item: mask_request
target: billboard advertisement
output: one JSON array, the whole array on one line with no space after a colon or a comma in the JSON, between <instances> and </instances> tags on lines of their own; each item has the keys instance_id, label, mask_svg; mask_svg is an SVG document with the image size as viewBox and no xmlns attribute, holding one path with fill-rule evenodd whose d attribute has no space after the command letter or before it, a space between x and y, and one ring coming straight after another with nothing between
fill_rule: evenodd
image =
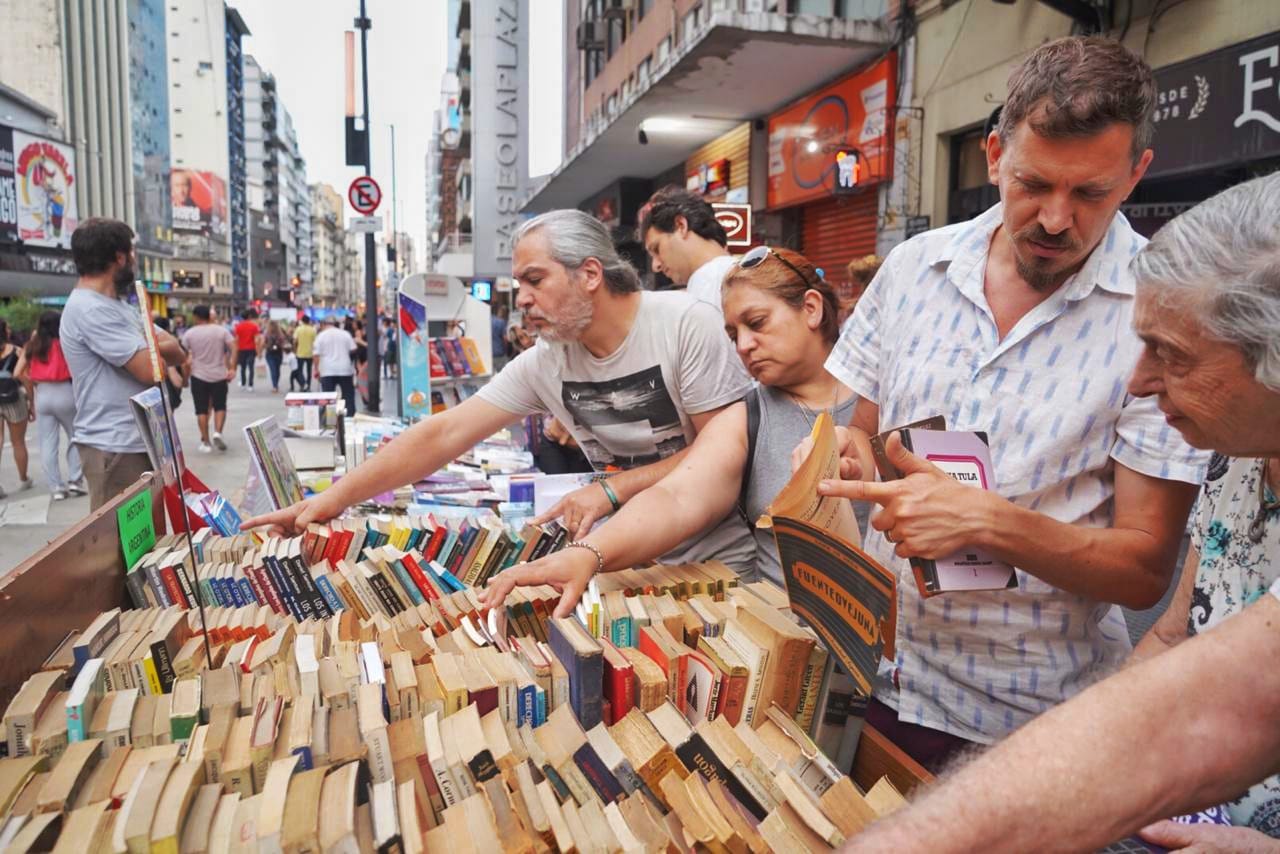
<instances>
[{"instance_id":1,"label":"billboard advertisement","mask_svg":"<svg viewBox=\"0 0 1280 854\"><path fill-rule=\"evenodd\" d=\"M12 130L5 126L0 126L0 243L18 243L17 185L16 180Z\"/></svg>"},{"instance_id":2,"label":"billboard advertisement","mask_svg":"<svg viewBox=\"0 0 1280 854\"><path fill-rule=\"evenodd\" d=\"M851 166L857 165L858 185L866 186L890 179L893 161L892 133L897 56L892 53L872 66L845 77L773 115L768 122L768 208L780 208L820 198L838 191L841 178L848 184ZM856 151L856 161L847 158Z\"/></svg>"},{"instance_id":3,"label":"billboard advertisement","mask_svg":"<svg viewBox=\"0 0 1280 854\"><path fill-rule=\"evenodd\" d=\"M185 169L173 169L170 173L170 190L174 231L190 234L198 234L226 241L228 230L228 199L226 182L222 177L210 172Z\"/></svg>"},{"instance_id":4,"label":"billboard advertisement","mask_svg":"<svg viewBox=\"0 0 1280 854\"><path fill-rule=\"evenodd\" d=\"M74 150L69 146L17 130L13 130L0 138L0 148L11 138L13 185L16 204L16 238L27 245L70 249L70 236L78 222L74 184L77 177ZM0 188L0 233L5 231L5 189ZM6 184L8 156L0 152L0 185Z\"/></svg>"}]
</instances>

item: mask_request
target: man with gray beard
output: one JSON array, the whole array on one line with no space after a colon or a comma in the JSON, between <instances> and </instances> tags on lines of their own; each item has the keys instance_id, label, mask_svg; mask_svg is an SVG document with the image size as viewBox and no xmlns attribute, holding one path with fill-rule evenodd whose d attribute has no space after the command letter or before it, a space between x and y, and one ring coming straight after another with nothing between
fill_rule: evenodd
<instances>
[{"instance_id":1,"label":"man with gray beard","mask_svg":"<svg viewBox=\"0 0 1280 854\"><path fill-rule=\"evenodd\" d=\"M519 355L472 398L411 428L325 492L276 513L248 520L244 526L270 525L276 530L303 531L308 523L329 519L350 505L428 475L499 429L533 413L553 416L569 430L596 470L618 472L569 495L542 518L559 518L575 540L586 535L593 523L672 471L700 429L722 409L742 398L751 385L714 309L683 294L643 292L635 269L615 251L607 229L590 215L572 209L548 212L523 224L514 239L513 276L519 286L517 302L527 328L539 333L538 345ZM744 521L734 514L665 558L669 563L716 559L743 571L753 565L754 545Z\"/></svg>"}]
</instances>

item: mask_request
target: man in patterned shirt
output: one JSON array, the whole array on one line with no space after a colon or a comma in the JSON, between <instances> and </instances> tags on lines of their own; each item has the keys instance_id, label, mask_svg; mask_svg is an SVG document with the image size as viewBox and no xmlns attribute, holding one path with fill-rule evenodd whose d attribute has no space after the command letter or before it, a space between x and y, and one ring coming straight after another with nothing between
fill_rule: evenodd
<instances>
[{"instance_id":1,"label":"man in patterned shirt","mask_svg":"<svg viewBox=\"0 0 1280 854\"><path fill-rule=\"evenodd\" d=\"M892 251L846 326L826 368L863 398L854 412L851 435L872 434L941 413L949 429L987 432L998 483L987 493L961 485L890 440L889 453L909 476L890 483L847 481L825 484L825 492L879 503L866 544L869 553L899 574L894 659L886 663L867 719L929 768L965 744L995 742L1034 716L1078 692L1128 655L1130 645L1120 605L1144 609L1157 603L1169 585L1183 529L1208 457L1185 444L1151 401L1127 397L1124 387L1143 346L1131 330L1135 288L1128 264L1145 242L1117 211L1150 164L1155 85L1148 65L1117 42L1097 37L1068 37L1039 47L1011 75L1009 95L987 149L990 180L1000 188L1001 202L972 221L922 234ZM978 548L1017 567L1017 589L920 597L905 557L943 558L965 547Z\"/></svg>"},{"instance_id":2,"label":"man in patterned shirt","mask_svg":"<svg viewBox=\"0 0 1280 854\"><path fill-rule=\"evenodd\" d=\"M1180 618L1180 627L1166 626L1145 637L1129 667L1038 718L893 817L851 840L848 851L903 854L990 851L1095 850L1140 828L1143 839L1167 849L1205 854L1276 854L1280 846L1280 645L1280 365L1280 263L1280 174L1235 185L1165 225L1133 263L1138 285L1134 327L1146 345L1128 386L1133 394L1155 400L1175 428L1194 446L1216 451L1197 514L1210 530L1198 533L1169 613ZM1233 825L1163 821L1143 829L1144 823L1226 802ZM1194 605L1193 588L1209 591Z\"/></svg>"}]
</instances>

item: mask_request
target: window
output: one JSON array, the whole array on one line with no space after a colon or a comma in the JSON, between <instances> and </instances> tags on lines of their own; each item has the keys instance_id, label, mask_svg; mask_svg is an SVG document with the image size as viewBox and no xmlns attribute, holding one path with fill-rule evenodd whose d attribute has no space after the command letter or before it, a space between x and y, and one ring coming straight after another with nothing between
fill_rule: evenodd
<instances>
[{"instance_id":1,"label":"window","mask_svg":"<svg viewBox=\"0 0 1280 854\"><path fill-rule=\"evenodd\" d=\"M973 130L952 136L950 143L950 172L947 216L949 223L961 222L973 218L999 200L998 189L989 183L982 130L981 125Z\"/></svg>"},{"instance_id":2,"label":"window","mask_svg":"<svg viewBox=\"0 0 1280 854\"><path fill-rule=\"evenodd\" d=\"M649 79L653 56L651 54L643 60L638 67L636 76L641 86L647 85Z\"/></svg>"},{"instance_id":3,"label":"window","mask_svg":"<svg viewBox=\"0 0 1280 854\"><path fill-rule=\"evenodd\" d=\"M666 61L670 53L672 45L671 38L669 35L660 42L654 56L657 65L660 66Z\"/></svg>"},{"instance_id":4,"label":"window","mask_svg":"<svg viewBox=\"0 0 1280 854\"><path fill-rule=\"evenodd\" d=\"M654 0L639 0L638 4L637 20L641 19L654 7Z\"/></svg>"},{"instance_id":5,"label":"window","mask_svg":"<svg viewBox=\"0 0 1280 854\"><path fill-rule=\"evenodd\" d=\"M699 29L702 21L702 6L700 4L692 9L684 16L681 34L681 42L686 43L690 41Z\"/></svg>"}]
</instances>

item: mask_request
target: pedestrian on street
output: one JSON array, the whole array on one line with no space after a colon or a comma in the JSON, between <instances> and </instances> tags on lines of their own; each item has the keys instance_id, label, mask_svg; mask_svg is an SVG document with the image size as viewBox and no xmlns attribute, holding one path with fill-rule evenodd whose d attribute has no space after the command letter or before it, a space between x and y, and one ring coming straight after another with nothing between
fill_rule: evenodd
<instances>
[{"instance_id":1,"label":"pedestrian on street","mask_svg":"<svg viewBox=\"0 0 1280 854\"><path fill-rule=\"evenodd\" d=\"M230 379L235 376L234 355L237 341L226 329L214 322L212 307L198 304L193 310L194 325L187 331L184 342L191 355L192 364L191 389L201 440L198 451L209 454L214 448L224 452L227 447L222 435L227 415L227 397ZM209 430L209 415L211 409L214 422L212 436Z\"/></svg>"},{"instance_id":2,"label":"pedestrian on street","mask_svg":"<svg viewBox=\"0 0 1280 854\"><path fill-rule=\"evenodd\" d=\"M379 344L383 354L383 373L386 378L396 378L397 374L398 353L396 324L393 318L383 318L383 331Z\"/></svg>"},{"instance_id":3,"label":"pedestrian on street","mask_svg":"<svg viewBox=\"0 0 1280 854\"><path fill-rule=\"evenodd\" d=\"M272 393L276 395L279 391L279 384L280 372L284 357L285 346L288 340L277 321L269 320L264 338L264 350L272 387Z\"/></svg>"},{"instance_id":4,"label":"pedestrian on street","mask_svg":"<svg viewBox=\"0 0 1280 854\"><path fill-rule=\"evenodd\" d=\"M297 357L298 365L296 370L297 380L302 391L311 391L313 349L317 331L309 316L304 313L293 333L294 350Z\"/></svg>"},{"instance_id":5,"label":"pedestrian on street","mask_svg":"<svg viewBox=\"0 0 1280 854\"><path fill-rule=\"evenodd\" d=\"M59 337L61 313L50 309L40 315L36 330L24 348L16 370L17 375L30 390L30 407L35 414L42 466L54 500L63 500L73 495L87 495L80 457L72 440L75 414L75 401L72 389L70 370L63 354ZM67 435L67 480L63 479L59 457L62 431Z\"/></svg>"},{"instance_id":6,"label":"pedestrian on street","mask_svg":"<svg viewBox=\"0 0 1280 854\"><path fill-rule=\"evenodd\" d=\"M237 362L240 373L240 387L253 391L256 355L261 351L263 337L257 320L258 314L255 309L249 308L244 311L241 321L235 327L235 334L237 342Z\"/></svg>"},{"instance_id":7,"label":"pedestrian on street","mask_svg":"<svg viewBox=\"0 0 1280 854\"><path fill-rule=\"evenodd\" d=\"M330 315L323 322L325 328L316 337L314 344L314 368L320 379L322 389L326 392L341 389L347 416L352 417L355 413L354 365L353 358L357 346L351 335L339 326L336 316Z\"/></svg>"},{"instance_id":8,"label":"pedestrian on street","mask_svg":"<svg viewBox=\"0 0 1280 854\"><path fill-rule=\"evenodd\" d=\"M80 277L68 300L61 319L60 342L71 374L75 406L74 439L80 455L89 492L91 511L99 508L153 467L131 408L130 398L154 384L151 360L138 309L126 302L136 279L133 230L121 221L96 217L82 221L71 237L71 252ZM182 364L187 356L180 343L163 329L153 329L159 356L168 365Z\"/></svg>"},{"instance_id":9,"label":"pedestrian on street","mask_svg":"<svg viewBox=\"0 0 1280 854\"><path fill-rule=\"evenodd\" d=\"M492 309L491 320L491 349L492 363L490 367L493 374L498 373L507 362L507 345L508 311L506 306L496 306Z\"/></svg>"},{"instance_id":10,"label":"pedestrian on street","mask_svg":"<svg viewBox=\"0 0 1280 854\"><path fill-rule=\"evenodd\" d=\"M27 425L35 416L29 404L30 395L29 382L25 383L19 379L17 371L22 352L11 340L11 334L8 322L0 318L0 452L3 451L5 424L8 431L19 476L19 490L29 490L34 485L28 473L29 456L25 441ZM0 499L7 494L0 486Z\"/></svg>"}]
</instances>

